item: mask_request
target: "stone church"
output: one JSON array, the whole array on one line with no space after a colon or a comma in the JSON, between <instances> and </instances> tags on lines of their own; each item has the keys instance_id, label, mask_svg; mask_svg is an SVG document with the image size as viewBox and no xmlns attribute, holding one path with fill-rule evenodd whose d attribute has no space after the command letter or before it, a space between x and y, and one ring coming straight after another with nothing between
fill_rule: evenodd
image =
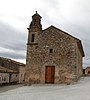
<instances>
[{"instance_id":1,"label":"stone church","mask_svg":"<svg viewBox=\"0 0 90 100\"><path fill-rule=\"evenodd\" d=\"M82 74L82 58L85 56L84 53L82 45L81 40L78 39L67 33L56 27L52 25L49 27L43 30L42 29L41 21L41 17L37 12L32 16L32 20L29 26L28 31L28 35L27 50L26 65L25 82L27 84L45 84L49 83L50 84L54 83L55 84L64 83L69 84L73 82L77 81Z\"/></svg>"}]
</instances>

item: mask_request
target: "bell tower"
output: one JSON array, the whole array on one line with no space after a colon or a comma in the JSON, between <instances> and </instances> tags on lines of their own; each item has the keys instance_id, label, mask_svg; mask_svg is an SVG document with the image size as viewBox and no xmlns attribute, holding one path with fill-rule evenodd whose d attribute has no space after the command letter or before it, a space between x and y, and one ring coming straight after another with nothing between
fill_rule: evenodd
<instances>
[{"instance_id":1,"label":"bell tower","mask_svg":"<svg viewBox=\"0 0 90 100\"><path fill-rule=\"evenodd\" d=\"M33 61L32 60L34 56L35 54L36 56L36 49L38 46L39 35L42 33L41 16L37 13L37 10L36 13L32 16L32 20L29 26L30 27L26 29L28 29L28 36L27 47L26 62L26 67L25 71L26 69L25 78L25 83L27 84L31 84L31 80L34 75L34 70L32 69L36 69L34 65L33 66Z\"/></svg>"},{"instance_id":2,"label":"bell tower","mask_svg":"<svg viewBox=\"0 0 90 100\"><path fill-rule=\"evenodd\" d=\"M41 21L41 17L37 12L36 10L36 13L32 16L32 20L29 26L30 27L26 29L28 29L28 44L35 44L39 41L38 40L37 38L40 33L41 33L42 29Z\"/></svg>"}]
</instances>

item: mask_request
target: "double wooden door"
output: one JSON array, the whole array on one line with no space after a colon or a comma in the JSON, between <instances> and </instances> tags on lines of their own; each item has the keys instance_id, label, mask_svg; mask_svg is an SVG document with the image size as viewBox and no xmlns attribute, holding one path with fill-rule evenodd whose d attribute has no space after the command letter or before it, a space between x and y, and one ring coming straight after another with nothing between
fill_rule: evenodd
<instances>
[{"instance_id":1,"label":"double wooden door","mask_svg":"<svg viewBox=\"0 0 90 100\"><path fill-rule=\"evenodd\" d=\"M55 75L55 66L46 66L45 73L45 83L54 83Z\"/></svg>"}]
</instances>

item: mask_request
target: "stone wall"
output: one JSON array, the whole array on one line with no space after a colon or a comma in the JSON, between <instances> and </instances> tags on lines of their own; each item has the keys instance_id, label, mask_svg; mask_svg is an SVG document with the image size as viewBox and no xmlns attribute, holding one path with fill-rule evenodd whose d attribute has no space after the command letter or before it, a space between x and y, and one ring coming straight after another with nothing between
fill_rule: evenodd
<instances>
[{"instance_id":1,"label":"stone wall","mask_svg":"<svg viewBox=\"0 0 90 100\"><path fill-rule=\"evenodd\" d=\"M9 83L9 73L0 73L0 84L5 83Z\"/></svg>"},{"instance_id":2,"label":"stone wall","mask_svg":"<svg viewBox=\"0 0 90 100\"><path fill-rule=\"evenodd\" d=\"M25 79L25 66L20 66L19 69L19 83L24 83Z\"/></svg>"},{"instance_id":3,"label":"stone wall","mask_svg":"<svg viewBox=\"0 0 90 100\"><path fill-rule=\"evenodd\" d=\"M77 77L78 79L81 75L82 77L83 71L83 70L82 66L83 68L82 63L82 57L80 51L76 45L77 53L77 68L76 66L77 72L76 70Z\"/></svg>"},{"instance_id":4,"label":"stone wall","mask_svg":"<svg viewBox=\"0 0 90 100\"><path fill-rule=\"evenodd\" d=\"M76 52L80 51L78 50L77 49L76 40L70 36L65 34L65 33L52 27L51 27L46 30L43 31L37 38L37 44L32 45L32 44L27 45L27 59L26 70L26 74L25 76L26 82L31 83L29 84L36 83L45 83L45 66L55 66L55 83L70 83L76 80L76 77L81 75L81 64L82 66L81 58L81 54ZM50 49L52 49L52 53L50 53ZM80 57L80 62L78 62L78 60ZM80 69L80 74L79 71L79 67Z\"/></svg>"}]
</instances>

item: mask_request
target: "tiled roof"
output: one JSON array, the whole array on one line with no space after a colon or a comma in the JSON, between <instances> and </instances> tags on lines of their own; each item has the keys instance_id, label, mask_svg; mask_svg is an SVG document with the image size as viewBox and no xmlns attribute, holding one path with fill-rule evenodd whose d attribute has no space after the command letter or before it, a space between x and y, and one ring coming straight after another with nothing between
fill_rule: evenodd
<instances>
[{"instance_id":1,"label":"tiled roof","mask_svg":"<svg viewBox=\"0 0 90 100\"><path fill-rule=\"evenodd\" d=\"M5 61L11 62L20 66L25 66L25 64L18 62L8 58L0 57L0 60L4 60Z\"/></svg>"},{"instance_id":2,"label":"tiled roof","mask_svg":"<svg viewBox=\"0 0 90 100\"><path fill-rule=\"evenodd\" d=\"M9 73L19 73L17 71L13 70L0 66L0 72Z\"/></svg>"}]
</instances>

